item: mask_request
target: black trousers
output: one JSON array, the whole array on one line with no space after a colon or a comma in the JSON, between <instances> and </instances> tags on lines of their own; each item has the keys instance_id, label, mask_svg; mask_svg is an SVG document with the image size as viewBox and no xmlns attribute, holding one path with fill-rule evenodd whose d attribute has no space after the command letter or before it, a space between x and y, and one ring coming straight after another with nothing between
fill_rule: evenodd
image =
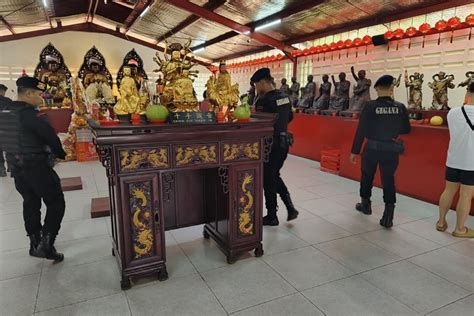
<instances>
[{"instance_id":1,"label":"black trousers","mask_svg":"<svg viewBox=\"0 0 474 316\"><path fill-rule=\"evenodd\" d=\"M55 236L58 234L65 211L65 202L59 177L53 169L48 166L46 162L40 162L34 167L20 168L15 166L12 172L15 182L16 189L23 196L23 215L26 231L28 235L35 234L41 231L45 234L49 233ZM41 223L41 201L43 200L47 208L44 226Z\"/></svg>"},{"instance_id":2,"label":"black trousers","mask_svg":"<svg viewBox=\"0 0 474 316\"><path fill-rule=\"evenodd\" d=\"M394 176L399 162L399 154L394 152L368 150L370 149L364 149L362 156L361 168L362 174L360 186L360 195L362 198L370 200L372 192L373 182L377 167L379 165L383 189L383 199L386 204L396 204L396 195L395 180Z\"/></svg>"},{"instance_id":3,"label":"black trousers","mask_svg":"<svg viewBox=\"0 0 474 316\"><path fill-rule=\"evenodd\" d=\"M266 206L268 213L276 212L277 208L277 193L283 196L289 193L287 188L280 175L280 171L283 166L286 159L288 155L288 149L281 148L278 142L273 144L271 152L269 157L269 161L264 164L264 193L266 202Z\"/></svg>"}]
</instances>

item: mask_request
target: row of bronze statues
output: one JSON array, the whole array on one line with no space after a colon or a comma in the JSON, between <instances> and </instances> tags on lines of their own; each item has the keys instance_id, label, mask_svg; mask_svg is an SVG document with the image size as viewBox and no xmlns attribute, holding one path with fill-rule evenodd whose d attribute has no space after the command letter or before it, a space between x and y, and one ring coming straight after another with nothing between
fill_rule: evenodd
<instances>
[{"instance_id":1,"label":"row of bronze statues","mask_svg":"<svg viewBox=\"0 0 474 316\"><path fill-rule=\"evenodd\" d=\"M356 82L351 98L349 94L351 84L346 78L346 73L342 72L339 75L339 82L336 82L334 76L331 76L332 82L329 82L329 75L323 75L319 90L319 96L316 98L316 84L311 74L307 78L308 82L305 87L301 89L301 98L298 99L298 91L293 88L300 85L296 82L296 78L292 79L293 83L291 89L286 83L286 79L282 79L282 85L280 89L288 93L297 108L304 111L311 111L360 112L365 102L371 99L370 90L372 83L370 79L366 78L366 70L361 70L356 74L353 66L351 67L351 72ZM455 78L452 74L448 75L442 71L437 74L433 75L433 81L428 83L429 88L433 90L433 97L431 110L449 110L448 99L448 89L454 89L455 85L453 82ZM422 90L424 75L416 72L410 76L405 70L405 85L408 90L408 109L422 110L423 94ZM474 72L470 71L466 73L466 78L463 82L459 83L458 87L465 87L474 81ZM401 80L401 74L394 83L394 87L399 87ZM331 91L334 84L335 92L331 97Z\"/></svg>"}]
</instances>

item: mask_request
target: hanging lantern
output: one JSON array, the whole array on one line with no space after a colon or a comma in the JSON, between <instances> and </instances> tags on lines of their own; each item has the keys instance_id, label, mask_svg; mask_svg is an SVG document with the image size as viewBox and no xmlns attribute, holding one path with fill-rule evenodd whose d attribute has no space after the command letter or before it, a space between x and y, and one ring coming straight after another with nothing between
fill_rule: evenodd
<instances>
[{"instance_id":1,"label":"hanging lantern","mask_svg":"<svg viewBox=\"0 0 474 316\"><path fill-rule=\"evenodd\" d=\"M398 39L404 38L403 37L405 34L404 30L400 28L399 27L396 31L395 29L394 36Z\"/></svg>"},{"instance_id":2,"label":"hanging lantern","mask_svg":"<svg viewBox=\"0 0 474 316\"><path fill-rule=\"evenodd\" d=\"M316 53L320 53L322 51L322 47L319 45L315 47L315 51Z\"/></svg>"},{"instance_id":3,"label":"hanging lantern","mask_svg":"<svg viewBox=\"0 0 474 316\"><path fill-rule=\"evenodd\" d=\"M303 51L303 55L307 56L308 54L309 56L309 49L307 48L306 47Z\"/></svg>"},{"instance_id":4,"label":"hanging lantern","mask_svg":"<svg viewBox=\"0 0 474 316\"><path fill-rule=\"evenodd\" d=\"M333 41L330 45L330 49L332 50L336 50L337 48L337 44L334 42Z\"/></svg>"},{"instance_id":5,"label":"hanging lantern","mask_svg":"<svg viewBox=\"0 0 474 316\"><path fill-rule=\"evenodd\" d=\"M425 38L426 34L430 32L431 28L431 25L428 23L422 23L424 24L420 25L419 30L423 35L422 49L425 45Z\"/></svg>"},{"instance_id":6,"label":"hanging lantern","mask_svg":"<svg viewBox=\"0 0 474 316\"><path fill-rule=\"evenodd\" d=\"M390 40L394 38L394 32L390 31L387 31L384 35L385 39Z\"/></svg>"},{"instance_id":7,"label":"hanging lantern","mask_svg":"<svg viewBox=\"0 0 474 316\"><path fill-rule=\"evenodd\" d=\"M472 28L474 25L474 14L471 14L466 17L465 22L471 27L470 30L469 37L469 41L471 38L472 32Z\"/></svg>"},{"instance_id":8,"label":"hanging lantern","mask_svg":"<svg viewBox=\"0 0 474 316\"><path fill-rule=\"evenodd\" d=\"M283 59L283 55L281 54L277 54L276 58L277 56L277 60L282 60Z\"/></svg>"},{"instance_id":9,"label":"hanging lantern","mask_svg":"<svg viewBox=\"0 0 474 316\"><path fill-rule=\"evenodd\" d=\"M340 40L337 42L337 48L342 49L344 46L344 41Z\"/></svg>"},{"instance_id":10,"label":"hanging lantern","mask_svg":"<svg viewBox=\"0 0 474 316\"><path fill-rule=\"evenodd\" d=\"M365 45L368 45L372 43L372 39L371 36L367 35L365 36L364 36L362 40Z\"/></svg>"},{"instance_id":11,"label":"hanging lantern","mask_svg":"<svg viewBox=\"0 0 474 316\"><path fill-rule=\"evenodd\" d=\"M324 44L323 46L322 44L322 50L323 52L327 52L329 49L329 45L328 44Z\"/></svg>"},{"instance_id":12,"label":"hanging lantern","mask_svg":"<svg viewBox=\"0 0 474 316\"><path fill-rule=\"evenodd\" d=\"M461 25L461 21L460 18L455 16L455 17L450 18L447 23L449 28L454 29L460 26Z\"/></svg>"},{"instance_id":13,"label":"hanging lantern","mask_svg":"<svg viewBox=\"0 0 474 316\"><path fill-rule=\"evenodd\" d=\"M362 39L358 37L354 39L353 42L355 46L360 46L362 43Z\"/></svg>"},{"instance_id":14,"label":"hanging lantern","mask_svg":"<svg viewBox=\"0 0 474 316\"><path fill-rule=\"evenodd\" d=\"M435 29L440 32L445 30L446 29L448 25L446 21L444 20L439 20L435 25Z\"/></svg>"},{"instance_id":15,"label":"hanging lantern","mask_svg":"<svg viewBox=\"0 0 474 316\"><path fill-rule=\"evenodd\" d=\"M347 48L351 47L353 42L352 41L351 39L348 39L344 41L344 46Z\"/></svg>"},{"instance_id":16,"label":"hanging lantern","mask_svg":"<svg viewBox=\"0 0 474 316\"><path fill-rule=\"evenodd\" d=\"M414 27L412 26L408 28L407 29L405 33L407 36L412 37L416 35L417 33L417 29Z\"/></svg>"}]
</instances>

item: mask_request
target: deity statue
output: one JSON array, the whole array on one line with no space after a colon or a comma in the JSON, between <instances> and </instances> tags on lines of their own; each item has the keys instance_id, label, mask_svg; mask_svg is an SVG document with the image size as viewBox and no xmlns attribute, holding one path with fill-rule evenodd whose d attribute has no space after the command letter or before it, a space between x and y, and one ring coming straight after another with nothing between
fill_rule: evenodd
<instances>
[{"instance_id":1,"label":"deity statue","mask_svg":"<svg viewBox=\"0 0 474 316\"><path fill-rule=\"evenodd\" d=\"M168 107L172 112L190 112L197 111L198 102L193 89L193 80L190 78L197 76L198 71L193 71L190 69L197 64L193 62L193 58L187 59L190 52L189 48L191 41L189 40L184 46L178 43L174 43L170 45L165 41L164 59L162 60L157 52L154 61L160 66L154 72L161 72L163 76L164 89L161 98L162 103ZM171 59L168 58L168 51L171 51Z\"/></svg>"},{"instance_id":2,"label":"deity statue","mask_svg":"<svg viewBox=\"0 0 474 316\"><path fill-rule=\"evenodd\" d=\"M206 84L207 92L207 96L214 107L219 111L225 111L226 114L230 113L237 105L239 101L239 86L237 83L232 85L231 78L230 74L227 72L225 63L221 62L219 66L219 73L217 77L211 76Z\"/></svg>"},{"instance_id":3,"label":"deity statue","mask_svg":"<svg viewBox=\"0 0 474 316\"><path fill-rule=\"evenodd\" d=\"M357 82L354 88L354 96L350 99L349 108L349 112L360 112L363 108L363 107L366 102L371 100L370 94L371 80L366 78L366 70L360 70L357 75L352 65L351 71L354 78Z\"/></svg>"},{"instance_id":4,"label":"deity statue","mask_svg":"<svg viewBox=\"0 0 474 316\"><path fill-rule=\"evenodd\" d=\"M342 72L339 75L339 82L336 82L334 76L331 76L333 82L335 87L335 95L331 97L330 102L329 109L335 111L342 111L347 109L349 105L349 98L350 82L346 80L346 73Z\"/></svg>"},{"instance_id":5,"label":"deity statue","mask_svg":"<svg viewBox=\"0 0 474 316\"><path fill-rule=\"evenodd\" d=\"M148 77L145 70L144 71L144 66L143 62L141 58L135 50L133 49L129 52L128 52L124 58L122 65L118 72L117 77L117 86L120 88L121 81L123 77L123 68L127 66L131 68L132 75L130 76L136 81L137 89L140 90L143 83L148 80Z\"/></svg>"},{"instance_id":6,"label":"deity statue","mask_svg":"<svg viewBox=\"0 0 474 316\"><path fill-rule=\"evenodd\" d=\"M308 75L307 80L308 81L305 87L302 91L302 96L297 105L297 107L302 108L307 108L311 107L315 96L316 90L316 84L313 80L313 75Z\"/></svg>"},{"instance_id":7,"label":"deity statue","mask_svg":"<svg viewBox=\"0 0 474 316\"><path fill-rule=\"evenodd\" d=\"M144 114L146 110L142 106L139 93L136 84L135 79L132 78L132 71L130 67L124 67L123 70L124 77L122 78L120 88L119 90L120 94L120 98L114 107L114 113L118 115L125 115L137 113L138 114Z\"/></svg>"},{"instance_id":8,"label":"deity statue","mask_svg":"<svg viewBox=\"0 0 474 316\"><path fill-rule=\"evenodd\" d=\"M80 68L78 76L82 83L85 89L91 84L94 83L106 83L111 89L113 81L112 77L109 71L106 66L105 60L102 54L101 54L94 45L85 55L83 63Z\"/></svg>"},{"instance_id":9,"label":"deity statue","mask_svg":"<svg viewBox=\"0 0 474 316\"><path fill-rule=\"evenodd\" d=\"M422 88L424 75L416 72L412 75L408 76L408 72L405 70L405 85L409 90L408 109L415 109L422 110L422 101L423 97Z\"/></svg>"},{"instance_id":10,"label":"deity statue","mask_svg":"<svg viewBox=\"0 0 474 316\"><path fill-rule=\"evenodd\" d=\"M323 81L320 86L320 94L318 98L314 100L313 104L313 108L317 109L318 110L324 110L328 109L329 105L331 91L332 85L329 81L329 76L327 75L323 75L322 79Z\"/></svg>"},{"instance_id":11,"label":"deity statue","mask_svg":"<svg viewBox=\"0 0 474 316\"><path fill-rule=\"evenodd\" d=\"M65 106L71 106L69 83L69 79L71 78L71 74L64 62L63 57L59 51L50 43L42 50L40 57L40 61L35 70L35 77L40 80L46 83L48 87L46 93L53 101L54 106L60 107Z\"/></svg>"},{"instance_id":12,"label":"deity statue","mask_svg":"<svg viewBox=\"0 0 474 316\"><path fill-rule=\"evenodd\" d=\"M473 82L474 84L474 73L473 71L469 71L465 74L467 78L467 79L462 82L457 86L460 87L467 87L468 90L469 88L469 87ZM469 103L468 102L468 92L466 92L465 104Z\"/></svg>"},{"instance_id":13,"label":"deity statue","mask_svg":"<svg viewBox=\"0 0 474 316\"><path fill-rule=\"evenodd\" d=\"M115 100L112 89L110 87L107 83L103 82L96 82L89 84L85 91L87 98L89 102L93 102L95 101L99 104L114 104Z\"/></svg>"},{"instance_id":14,"label":"deity statue","mask_svg":"<svg viewBox=\"0 0 474 316\"><path fill-rule=\"evenodd\" d=\"M455 79L454 75L448 75L444 72L441 71L437 74L433 75L433 82L428 83L428 85L433 91L433 95L432 110L449 110L448 101L448 89L454 89L455 87L453 80Z\"/></svg>"}]
</instances>

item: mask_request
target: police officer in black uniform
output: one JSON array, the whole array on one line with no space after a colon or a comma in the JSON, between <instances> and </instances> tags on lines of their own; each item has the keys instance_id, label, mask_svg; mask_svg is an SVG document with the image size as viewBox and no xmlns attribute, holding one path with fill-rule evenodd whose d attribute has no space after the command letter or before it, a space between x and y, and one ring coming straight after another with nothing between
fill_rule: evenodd
<instances>
[{"instance_id":1,"label":"police officer in black uniform","mask_svg":"<svg viewBox=\"0 0 474 316\"><path fill-rule=\"evenodd\" d=\"M399 135L409 133L411 129L407 110L403 104L392 100L395 78L389 75L384 75L377 80L374 86L378 95L377 99L366 103L361 113L358 127L352 147L351 162L355 164L355 158L360 152L364 139L367 139L362 155L361 168L361 179L360 190L361 202L356 205L357 210L367 215L372 214L371 203L371 193L373 185L373 181L377 166L380 168L384 196L385 208L383 216L379 225L389 228L393 226L393 218L396 200L396 192L394 180L394 175L398 166L399 160L399 155L403 153L403 142L398 139Z\"/></svg>"},{"instance_id":2,"label":"police officer in black uniform","mask_svg":"<svg viewBox=\"0 0 474 316\"><path fill-rule=\"evenodd\" d=\"M7 152L7 157L15 183L16 188L23 198L23 214L26 231L30 239L30 248L29 252L31 256L46 258L58 262L64 259L63 254L57 252L54 246L55 239L58 233L65 210L65 202L59 177L53 169L52 157L64 159L66 155L61 143L54 130L45 120L39 117L37 107L42 104L41 93L46 89L46 84L32 77L22 77L17 80L18 96L17 101L12 101L7 109L16 114L17 121L19 147L18 152ZM41 224L41 199L46 204L47 210L44 225Z\"/></svg>"},{"instance_id":3,"label":"police officer in black uniform","mask_svg":"<svg viewBox=\"0 0 474 316\"><path fill-rule=\"evenodd\" d=\"M12 100L7 97L5 97L6 92L8 89L5 85L1 84L0 85L0 111L6 108L7 106L11 101ZM0 177L5 177L7 176L7 172L5 166L5 161L3 149L0 146Z\"/></svg>"},{"instance_id":4,"label":"police officer in black uniform","mask_svg":"<svg viewBox=\"0 0 474 316\"><path fill-rule=\"evenodd\" d=\"M288 155L289 148L293 142L292 137L288 132L288 125L293 117L291 103L288 95L280 91L275 89L274 81L268 68L263 68L256 71L250 80L255 84L256 91L259 97L256 103L256 112L277 113L278 116L274 126L273 142L271 152L269 157L269 161L264 164L264 191L267 211L267 215L263 219L263 225L274 226L279 225L277 214L277 192L287 208L288 214L287 220L290 221L298 217L298 213L293 204L289 192L280 175L280 171Z\"/></svg>"}]
</instances>

